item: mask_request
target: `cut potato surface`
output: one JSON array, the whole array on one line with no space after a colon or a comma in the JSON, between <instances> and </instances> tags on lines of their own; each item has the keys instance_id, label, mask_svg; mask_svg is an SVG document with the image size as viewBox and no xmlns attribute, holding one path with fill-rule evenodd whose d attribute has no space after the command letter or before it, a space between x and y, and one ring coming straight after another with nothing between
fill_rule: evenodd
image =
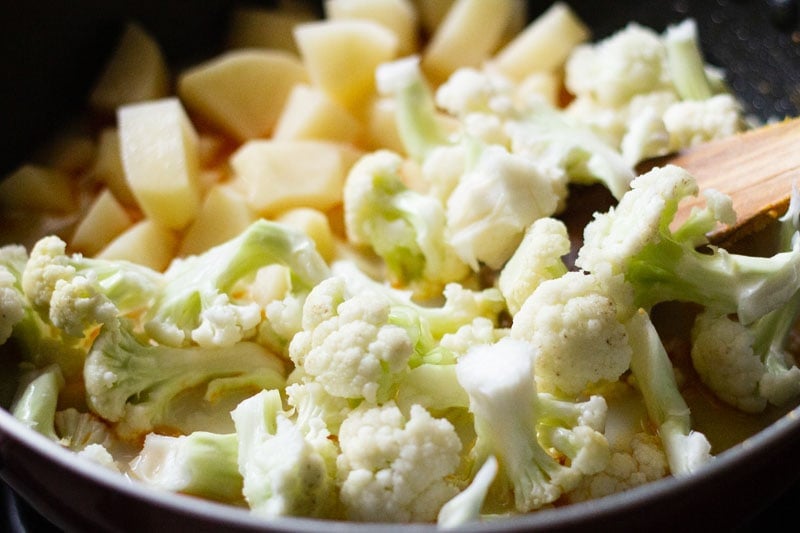
<instances>
[{"instance_id":1,"label":"cut potato surface","mask_svg":"<svg viewBox=\"0 0 800 533\"><path fill-rule=\"evenodd\" d=\"M167 228L181 229L191 222L196 215L200 202L200 193L198 187L199 162L198 157L198 136L179 101L174 98L120 107L118 115L122 160L128 184L143 212L152 220Z\"/></svg>"},{"instance_id":2,"label":"cut potato surface","mask_svg":"<svg viewBox=\"0 0 800 533\"><path fill-rule=\"evenodd\" d=\"M167 66L159 46L152 37L136 24L129 24L121 37L118 47L95 86L89 98L90 105L101 112L114 113L118 107L127 104L166 97L169 91L169 75Z\"/></svg>"},{"instance_id":3,"label":"cut potato surface","mask_svg":"<svg viewBox=\"0 0 800 533\"><path fill-rule=\"evenodd\" d=\"M256 213L265 216L270 216L287 209L304 206L325 211L341 202L344 179L350 164L350 151L336 143L319 141L293 141L257 140L246 143L230 158L235 177L241 180L247 191L247 202Z\"/></svg>"},{"instance_id":4,"label":"cut potato surface","mask_svg":"<svg viewBox=\"0 0 800 533\"><path fill-rule=\"evenodd\" d=\"M294 85L307 81L306 71L298 59L285 51L248 49L231 51L187 71L178 79L178 95L189 110L240 141L267 136L271 134L284 103Z\"/></svg>"},{"instance_id":5,"label":"cut potato surface","mask_svg":"<svg viewBox=\"0 0 800 533\"><path fill-rule=\"evenodd\" d=\"M394 33L378 23L365 20L327 20L299 25L295 30L295 38L310 78L313 83L346 108L358 112L375 94L374 72L378 65L396 57L398 41Z\"/></svg>"}]
</instances>

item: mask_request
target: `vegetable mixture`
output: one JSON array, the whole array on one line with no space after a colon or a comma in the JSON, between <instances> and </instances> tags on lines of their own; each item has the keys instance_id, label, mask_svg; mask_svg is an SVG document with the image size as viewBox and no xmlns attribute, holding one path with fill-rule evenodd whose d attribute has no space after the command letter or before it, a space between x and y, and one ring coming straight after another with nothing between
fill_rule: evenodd
<instances>
[{"instance_id":1,"label":"vegetable mixture","mask_svg":"<svg viewBox=\"0 0 800 533\"><path fill-rule=\"evenodd\" d=\"M743 436L766 424L800 396L800 372L791 353L791 331L800 309L799 199L793 198L768 255L744 255L713 246L706 237L716 227L736 221L729 197L706 190L707 205L682 222L674 220L679 201L699 193L694 177L672 165L638 174L637 163L746 129L742 108L725 86L723 71L704 63L693 20L678 22L663 33L632 23L603 40L592 40L590 30L565 3L556 3L528 25L523 1L328 0L323 21L295 3L280 11L241 7L231 17L228 49L217 57L173 74L167 68L158 43L136 23L129 26L89 98L88 121L63 133L35 163L24 165L0 184L5 246L0 249L0 330L3 404L24 424L83 457L146 485L248 508L259 517L301 516L363 521L436 522L442 528L610 495L668 476L690 476L730 444L695 423L695 404L731 423L723 433ZM598 187L607 191L608 202L572 240L564 213ZM680 301L686 330L683 339L662 332L655 315Z\"/></svg>"}]
</instances>

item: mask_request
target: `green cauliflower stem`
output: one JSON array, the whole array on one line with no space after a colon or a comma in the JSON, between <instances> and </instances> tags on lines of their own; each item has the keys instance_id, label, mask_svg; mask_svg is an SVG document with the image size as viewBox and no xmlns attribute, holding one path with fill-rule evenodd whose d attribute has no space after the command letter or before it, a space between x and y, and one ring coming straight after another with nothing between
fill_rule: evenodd
<instances>
[{"instance_id":1,"label":"green cauliflower stem","mask_svg":"<svg viewBox=\"0 0 800 533\"><path fill-rule=\"evenodd\" d=\"M493 456L489 456L475 475L469 486L443 505L437 516L437 528L444 530L456 529L472 522L476 522L480 519L482 507L493 482L499 470L498 460Z\"/></svg>"},{"instance_id":2,"label":"green cauliflower stem","mask_svg":"<svg viewBox=\"0 0 800 533\"><path fill-rule=\"evenodd\" d=\"M524 341L506 338L493 345L476 346L457 361L456 368L458 380L467 392L477 437L470 458L479 467L490 456L495 456L500 463L500 481L509 488L517 512L528 512L546 506L577 485L584 475L596 473L605 468L609 455L608 443L602 433L606 409L605 402L599 395L584 403L560 401L549 395L537 393L533 366L536 350Z\"/></svg>"},{"instance_id":3,"label":"green cauliflower stem","mask_svg":"<svg viewBox=\"0 0 800 533\"><path fill-rule=\"evenodd\" d=\"M800 370L786 347L793 328L800 313L800 290L785 303L748 326L712 310L705 311L696 318L692 331L692 362L701 379L720 399L746 412L761 412L768 403L779 406L800 395ZM787 212L780 220L778 250L789 251L796 246L798 219L800 215L800 197L795 187Z\"/></svg>"},{"instance_id":4,"label":"green cauliflower stem","mask_svg":"<svg viewBox=\"0 0 800 533\"><path fill-rule=\"evenodd\" d=\"M667 64L671 78L680 97L685 100L704 100L712 97L713 90L706 76L705 63L699 44L696 22L692 19L687 19L680 23L669 27L665 30L664 39Z\"/></svg>"},{"instance_id":5,"label":"green cauliflower stem","mask_svg":"<svg viewBox=\"0 0 800 533\"><path fill-rule=\"evenodd\" d=\"M317 251L313 242L308 236L287 226L261 219L252 224L240 235L199 255L175 260L164 274L164 285L145 316L145 331L159 343L175 346L184 346L195 343L204 347L231 346L254 333L262 318L261 308L253 301L237 301L235 291L237 284L250 279L262 267L273 264L280 264L290 268L293 290L308 290L329 275L327 265Z\"/></svg>"},{"instance_id":6,"label":"green cauliflower stem","mask_svg":"<svg viewBox=\"0 0 800 533\"><path fill-rule=\"evenodd\" d=\"M261 392L241 402L231 414L234 420L238 442L238 467L243 479L243 494L253 513L264 518L288 516L329 517L334 513L333 504L336 500L336 487L334 471L328 469L333 462L324 456L332 452L314 445L314 441L306 438L299 426L292 421L282 409L282 401L278 390Z\"/></svg>"},{"instance_id":7,"label":"green cauliflower stem","mask_svg":"<svg viewBox=\"0 0 800 533\"><path fill-rule=\"evenodd\" d=\"M696 249L700 235L689 231L669 230L679 203L683 198L697 193L697 184L693 177L679 167L668 165L651 171L636 178L632 184L632 191L606 213L598 213L584 229L584 243L578 254L575 265L589 272L608 272L624 275L626 281L633 286L636 306L648 309L659 302L672 300L696 302L722 313L736 313L744 324L750 323L786 302L795 291L800 275L800 249L778 253L770 257L755 257L729 253L724 249L712 247L708 254Z\"/></svg>"},{"instance_id":8,"label":"green cauliflower stem","mask_svg":"<svg viewBox=\"0 0 800 533\"><path fill-rule=\"evenodd\" d=\"M55 428L55 418L59 393L64 385L64 380L58 365L51 365L43 369L30 371L21 377L18 396L14 401L10 409L11 414L26 426L54 441L58 440Z\"/></svg>"},{"instance_id":9,"label":"green cauliflower stem","mask_svg":"<svg viewBox=\"0 0 800 533\"><path fill-rule=\"evenodd\" d=\"M445 419L434 418L422 406L414 405L406 416L392 401L374 408L363 404L350 414L342 424L338 437L342 451L337 461L341 499L347 519L388 522L434 521L440 508L458 492L458 488L448 479L457 469L461 461L461 442L452 424Z\"/></svg>"},{"instance_id":10,"label":"green cauliflower stem","mask_svg":"<svg viewBox=\"0 0 800 533\"><path fill-rule=\"evenodd\" d=\"M238 439L236 434L218 434L201 431L197 431L188 435L174 436L167 436L154 433L148 434L141 450L130 463L130 470L132 477L149 485L160 489L192 495L218 501L237 504L241 501L243 481L238 468Z\"/></svg>"},{"instance_id":11,"label":"green cauliflower stem","mask_svg":"<svg viewBox=\"0 0 800 533\"><path fill-rule=\"evenodd\" d=\"M402 158L398 154L385 150L379 150L361 158L349 172L343 189L345 225L349 241L357 245L368 245L384 260L394 283L415 288L424 295L435 291L448 282L461 280L470 270L455 254L446 237L446 217L444 208L438 200L408 188L403 182L401 176Z\"/></svg>"},{"instance_id":12,"label":"green cauliflower stem","mask_svg":"<svg viewBox=\"0 0 800 533\"><path fill-rule=\"evenodd\" d=\"M228 389L270 389L284 386L285 370L283 361L255 343L242 341L229 348L176 347L151 344L148 339L132 331L130 323L124 321L119 328L101 331L87 356L84 373L88 406L105 420L116 423L116 430L124 436L136 436L150 431L166 421L171 401L183 392L201 385L207 384L205 400L212 403Z\"/></svg>"},{"instance_id":13,"label":"green cauliflower stem","mask_svg":"<svg viewBox=\"0 0 800 533\"><path fill-rule=\"evenodd\" d=\"M666 454L671 474L677 477L690 475L713 459L710 444L704 434L692 430L690 410L678 388L670 359L649 317L644 311L640 311L627 323L629 336L633 350L631 361L631 369L644 400L651 421L656 427Z\"/></svg>"}]
</instances>

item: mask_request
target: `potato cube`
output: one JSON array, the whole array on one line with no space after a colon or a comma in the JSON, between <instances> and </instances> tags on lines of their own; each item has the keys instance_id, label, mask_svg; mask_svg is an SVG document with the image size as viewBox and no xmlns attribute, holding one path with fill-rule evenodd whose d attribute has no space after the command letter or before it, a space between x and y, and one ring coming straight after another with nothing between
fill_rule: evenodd
<instances>
[{"instance_id":1,"label":"potato cube","mask_svg":"<svg viewBox=\"0 0 800 533\"><path fill-rule=\"evenodd\" d=\"M419 35L418 20L416 10L410 0L326 0L324 6L326 17L333 20L354 19L371 20L380 24L393 32L398 40L398 46L397 55L404 56L417 52L419 44Z\"/></svg>"},{"instance_id":2,"label":"potato cube","mask_svg":"<svg viewBox=\"0 0 800 533\"><path fill-rule=\"evenodd\" d=\"M178 256L184 256L202 253L212 247L235 237L245 230L256 218L242 194L231 186L224 184L218 184L211 187L206 196L197 217L187 230L178 250Z\"/></svg>"},{"instance_id":3,"label":"potato cube","mask_svg":"<svg viewBox=\"0 0 800 533\"><path fill-rule=\"evenodd\" d=\"M199 164L198 159L198 136L178 100L173 97L157 101L123 106L118 113L118 118L122 160L127 182L145 215L163 226L173 229L182 229L193 220L199 208L200 198L198 183Z\"/></svg>"},{"instance_id":4,"label":"potato cube","mask_svg":"<svg viewBox=\"0 0 800 533\"><path fill-rule=\"evenodd\" d=\"M461 67L478 67L491 56L500 42L513 14L513 0L497 0L489 2L482 0L457 0L447 14L423 52L421 65L425 73L434 84L441 84L456 70Z\"/></svg>"},{"instance_id":5,"label":"potato cube","mask_svg":"<svg viewBox=\"0 0 800 533\"><path fill-rule=\"evenodd\" d=\"M329 219L323 212L315 209L301 207L289 210L282 213L275 221L289 225L302 231L312 239L315 243L317 250L326 261L330 261L333 257L335 252L335 242Z\"/></svg>"},{"instance_id":6,"label":"potato cube","mask_svg":"<svg viewBox=\"0 0 800 533\"><path fill-rule=\"evenodd\" d=\"M375 93L374 71L378 65L395 58L399 41L394 33L377 23L364 20L329 20L303 24L295 28L295 39L312 83L323 90L333 99L352 111L359 112Z\"/></svg>"},{"instance_id":7,"label":"potato cube","mask_svg":"<svg viewBox=\"0 0 800 533\"><path fill-rule=\"evenodd\" d=\"M176 233L148 219L144 219L130 227L113 240L95 256L100 259L125 260L146 266L159 271L165 270L172 260L178 243L178 239Z\"/></svg>"},{"instance_id":8,"label":"potato cube","mask_svg":"<svg viewBox=\"0 0 800 533\"><path fill-rule=\"evenodd\" d=\"M590 37L590 30L566 4L558 1L540 15L532 22L514 39L501 49L494 57L493 64L505 75L518 81L535 72L556 70L562 66L574 47Z\"/></svg>"},{"instance_id":9,"label":"potato cube","mask_svg":"<svg viewBox=\"0 0 800 533\"><path fill-rule=\"evenodd\" d=\"M315 14L310 10L267 9L241 6L231 12L226 44L230 48L260 48L276 50L283 50L294 53L298 53L293 34L294 27L299 24L316 20Z\"/></svg>"},{"instance_id":10,"label":"potato cube","mask_svg":"<svg viewBox=\"0 0 800 533\"><path fill-rule=\"evenodd\" d=\"M178 94L188 109L235 138L242 141L270 135L286 100L294 85L307 81L306 71L297 57L287 52L275 50L248 49L231 51L190 69L181 75L178 81Z\"/></svg>"},{"instance_id":11,"label":"potato cube","mask_svg":"<svg viewBox=\"0 0 800 533\"><path fill-rule=\"evenodd\" d=\"M273 138L279 140L291 140L310 139L327 140L343 142L357 142L362 134L363 126L351 113L334 101L319 89L304 84L300 84L295 86L278 120L274 133Z\"/></svg>"},{"instance_id":12,"label":"potato cube","mask_svg":"<svg viewBox=\"0 0 800 533\"><path fill-rule=\"evenodd\" d=\"M69 176L54 169L42 166L30 164L25 164L19 168L0 182L0 205L14 209L28 209L50 211L68 212L77 208L77 201L72 181Z\"/></svg>"},{"instance_id":13,"label":"potato cube","mask_svg":"<svg viewBox=\"0 0 800 533\"><path fill-rule=\"evenodd\" d=\"M162 98L168 95L169 87L169 73L163 55L156 41L137 24L128 24L113 55L92 91L89 100L91 106L100 112L114 113L118 107L132 103Z\"/></svg>"},{"instance_id":14,"label":"potato cube","mask_svg":"<svg viewBox=\"0 0 800 533\"><path fill-rule=\"evenodd\" d=\"M106 185L118 201L129 207L138 206L126 178L121 156L121 151L118 130L114 128L105 128L99 135L95 161L90 175L93 179Z\"/></svg>"},{"instance_id":15,"label":"potato cube","mask_svg":"<svg viewBox=\"0 0 800 533\"><path fill-rule=\"evenodd\" d=\"M269 216L287 209L304 206L325 210L341 202L343 182L350 163L350 152L337 143L318 141L292 141L254 140L243 145L230 159L235 177L243 182L247 190L247 201L257 214Z\"/></svg>"},{"instance_id":16,"label":"potato cube","mask_svg":"<svg viewBox=\"0 0 800 533\"><path fill-rule=\"evenodd\" d=\"M92 256L98 252L110 242L133 224L133 219L123 205L118 201L110 190L104 189L95 199L77 226L73 235L69 242L73 251L82 253L88 256Z\"/></svg>"}]
</instances>

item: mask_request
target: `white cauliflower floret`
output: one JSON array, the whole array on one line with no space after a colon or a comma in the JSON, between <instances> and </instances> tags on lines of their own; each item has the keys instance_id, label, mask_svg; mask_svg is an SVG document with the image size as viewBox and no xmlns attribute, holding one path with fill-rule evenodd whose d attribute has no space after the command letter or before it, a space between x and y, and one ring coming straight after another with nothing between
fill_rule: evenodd
<instances>
[{"instance_id":1,"label":"white cauliflower floret","mask_svg":"<svg viewBox=\"0 0 800 533\"><path fill-rule=\"evenodd\" d=\"M707 311L697 316L692 332L692 345L691 356L694 367L704 384L710 388L721 400L746 412L761 412L766 406L767 400L759 393L759 383L765 371L761 358L753 351L754 334L738 322L730 319L726 316L719 316L711 312Z\"/></svg>"},{"instance_id":2,"label":"white cauliflower floret","mask_svg":"<svg viewBox=\"0 0 800 533\"><path fill-rule=\"evenodd\" d=\"M345 280L335 277L323 281L312 290L304 304L302 324L303 330L295 335L289 346L290 358L312 379L323 385L326 391L332 395L347 398L363 398L372 403L384 401L393 382L393 376L405 370L413 349L413 342L403 328L388 323L390 307L390 302L377 293L366 292L351 296L347 293Z\"/></svg>"},{"instance_id":3,"label":"white cauliflower floret","mask_svg":"<svg viewBox=\"0 0 800 533\"><path fill-rule=\"evenodd\" d=\"M261 308L257 303L247 303L233 306L228 295L223 293L214 296L209 305L200 312L200 323L196 329L191 332L192 339L200 346L231 346L241 340L252 336L262 319Z\"/></svg>"},{"instance_id":4,"label":"white cauliflower floret","mask_svg":"<svg viewBox=\"0 0 800 533\"><path fill-rule=\"evenodd\" d=\"M489 112L500 115L508 113L514 106L513 98L514 88L512 82L497 72L465 67L457 70L435 92L435 102L439 107L456 116L464 117L471 113L480 112Z\"/></svg>"},{"instance_id":5,"label":"white cauliflower floret","mask_svg":"<svg viewBox=\"0 0 800 533\"><path fill-rule=\"evenodd\" d=\"M635 95L660 89L669 86L669 74L666 62L666 49L660 36L652 30L632 22L623 29L604 40L594 44L587 44L578 46L567 61L565 83L568 90L574 94L581 96L589 96L605 106L618 107L630 100Z\"/></svg>"},{"instance_id":6,"label":"white cauliflower floret","mask_svg":"<svg viewBox=\"0 0 800 533\"><path fill-rule=\"evenodd\" d=\"M548 173L527 158L510 153L502 147L493 145L483 151L475 167L463 176L449 198L447 204L447 227L450 233L450 243L458 256L476 271L480 261L495 269L500 268L513 253L523 236L525 230L534 220L554 214L559 200L553 190L552 181Z\"/></svg>"},{"instance_id":7,"label":"white cauliflower floret","mask_svg":"<svg viewBox=\"0 0 800 533\"><path fill-rule=\"evenodd\" d=\"M536 221L527 229L522 241L501 271L498 280L498 287L506 300L509 311L513 316L517 313L529 295L545 280L559 277L567 272L567 268L562 259L570 250L570 243L565 224L556 218L546 217Z\"/></svg>"},{"instance_id":8,"label":"white cauliflower floret","mask_svg":"<svg viewBox=\"0 0 800 533\"><path fill-rule=\"evenodd\" d=\"M627 445L623 449L613 450L607 465L601 472L583 478L578 486L567 494L567 499L571 503L595 499L628 490L652 481L665 477L669 472L666 456L657 436L641 432L632 436Z\"/></svg>"},{"instance_id":9,"label":"white cauliflower floret","mask_svg":"<svg viewBox=\"0 0 800 533\"><path fill-rule=\"evenodd\" d=\"M25 314L25 310L26 304L21 293L15 286L17 280L15 276L4 267L0 265L0 344L4 344L12 334L14 326L22 320Z\"/></svg>"},{"instance_id":10,"label":"white cauliflower floret","mask_svg":"<svg viewBox=\"0 0 800 533\"><path fill-rule=\"evenodd\" d=\"M678 102L670 106L663 115L663 120L670 137L670 145L673 150L677 150L697 145L701 143L734 135L743 129L743 124L741 108L733 96L726 94L720 94L705 100L690 100Z\"/></svg>"},{"instance_id":11,"label":"white cauliflower floret","mask_svg":"<svg viewBox=\"0 0 800 533\"><path fill-rule=\"evenodd\" d=\"M474 415L476 439L471 455L475 465L480 465L491 456L496 456L500 466L501 486L510 493L501 498L513 498L517 512L528 512L554 502L564 492L574 489L584 475L596 473L604 469L609 456L608 442L599 430L604 426L607 409L605 400L598 395L583 403L560 400L546 393L538 393L533 368L536 352L532 345L520 340L505 338L494 344L475 346L456 363L456 377L469 396L469 410Z\"/></svg>"},{"instance_id":12,"label":"white cauliflower floret","mask_svg":"<svg viewBox=\"0 0 800 533\"><path fill-rule=\"evenodd\" d=\"M452 424L447 420L433 418L422 406L412 405L408 419L392 401L381 407L361 407L352 412L342 424L339 434L341 453L337 462L341 482L340 497L349 519L388 522L430 521L435 519L442 505L458 492L458 488L446 479L454 473L460 462L461 442Z\"/></svg>"},{"instance_id":13,"label":"white cauliflower floret","mask_svg":"<svg viewBox=\"0 0 800 533\"><path fill-rule=\"evenodd\" d=\"M606 381L614 381L629 368L631 352L624 322L630 312L632 295L629 287L616 277L605 281L593 275L571 272L561 277L542 282L514 317L511 333L512 338L527 340L537 349L535 365L537 384L542 390L576 394L585 390L588 386Z\"/></svg>"}]
</instances>

